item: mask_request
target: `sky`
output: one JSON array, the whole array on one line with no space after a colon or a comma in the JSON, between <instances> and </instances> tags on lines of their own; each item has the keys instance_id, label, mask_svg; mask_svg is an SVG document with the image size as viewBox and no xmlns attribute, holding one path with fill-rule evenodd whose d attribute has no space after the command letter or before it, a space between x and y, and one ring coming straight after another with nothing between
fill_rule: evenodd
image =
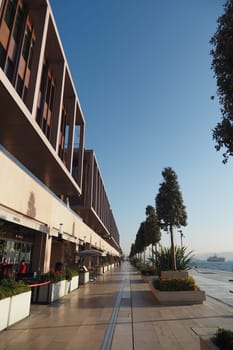
<instances>
[{"instance_id":1,"label":"sky","mask_svg":"<svg viewBox=\"0 0 233 350\"><path fill-rule=\"evenodd\" d=\"M114 216L119 230L121 247L124 253L128 254L141 222L146 219L145 210L147 205L155 205L155 199L162 181L162 170L169 166L176 172L188 218L188 225L182 229L184 235L183 244L196 254L207 252L217 253L233 251L233 214L233 162L231 158L225 166L222 162L222 152L215 152L212 130L221 118L220 107L216 93L216 81L211 70L210 39L217 29L217 18L222 14L225 1L219 0L74 0L64 1L50 0L51 5L58 30L82 109L86 124L85 148L94 149ZM163 231L161 245L170 246L170 236ZM175 229L175 243L180 245L180 233Z\"/></svg>"}]
</instances>

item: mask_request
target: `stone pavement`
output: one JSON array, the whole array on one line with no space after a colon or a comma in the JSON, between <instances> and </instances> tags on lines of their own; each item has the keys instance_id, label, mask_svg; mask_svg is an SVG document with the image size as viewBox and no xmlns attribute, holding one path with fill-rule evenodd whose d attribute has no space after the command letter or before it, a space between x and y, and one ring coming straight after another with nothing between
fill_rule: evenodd
<instances>
[{"instance_id":1,"label":"stone pavement","mask_svg":"<svg viewBox=\"0 0 233 350\"><path fill-rule=\"evenodd\" d=\"M233 308L228 300L227 304L207 296L207 300L202 305L174 306L161 306L156 303L146 283L142 281L140 274L126 261L121 267L108 272L102 276L98 276L97 280L84 285L59 301L49 305L32 305L31 314L28 318L0 333L0 350L61 350L143 350L151 349L162 350L195 350L200 349L199 342L199 335L211 334L219 327L233 329ZM204 274L194 272L197 282L207 287L211 286L210 290L217 291L225 281L219 272L215 275L215 282Z\"/></svg>"}]
</instances>

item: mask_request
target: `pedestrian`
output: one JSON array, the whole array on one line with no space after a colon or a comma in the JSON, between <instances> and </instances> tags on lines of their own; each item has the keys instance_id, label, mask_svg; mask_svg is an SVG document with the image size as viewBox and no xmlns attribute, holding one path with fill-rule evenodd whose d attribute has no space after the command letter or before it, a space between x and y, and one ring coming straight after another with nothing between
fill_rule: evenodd
<instances>
[{"instance_id":1,"label":"pedestrian","mask_svg":"<svg viewBox=\"0 0 233 350\"><path fill-rule=\"evenodd\" d=\"M17 276L17 280L19 280L23 278L23 276L24 278L27 272L27 267L26 263L24 259L22 259L20 265L19 270Z\"/></svg>"}]
</instances>

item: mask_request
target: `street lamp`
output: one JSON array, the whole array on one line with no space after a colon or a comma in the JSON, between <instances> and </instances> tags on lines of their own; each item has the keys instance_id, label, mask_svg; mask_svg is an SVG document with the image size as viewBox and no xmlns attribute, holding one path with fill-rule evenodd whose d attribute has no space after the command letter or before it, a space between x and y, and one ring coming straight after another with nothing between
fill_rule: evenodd
<instances>
[{"instance_id":1,"label":"street lamp","mask_svg":"<svg viewBox=\"0 0 233 350\"><path fill-rule=\"evenodd\" d=\"M181 245L182 248L183 246L183 238L185 237L182 231L182 230L177 231L180 233Z\"/></svg>"}]
</instances>

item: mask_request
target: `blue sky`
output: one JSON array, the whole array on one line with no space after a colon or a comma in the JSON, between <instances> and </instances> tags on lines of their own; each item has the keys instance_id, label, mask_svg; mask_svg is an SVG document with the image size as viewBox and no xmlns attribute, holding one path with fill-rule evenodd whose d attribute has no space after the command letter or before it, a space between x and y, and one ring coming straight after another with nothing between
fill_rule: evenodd
<instances>
[{"instance_id":1,"label":"blue sky","mask_svg":"<svg viewBox=\"0 0 233 350\"><path fill-rule=\"evenodd\" d=\"M209 96L216 95L216 83L211 70L211 61L209 40L216 30L218 17L222 14L225 1L217 0L169 0L164 2L157 0L69 0L68 4L63 1L51 0L50 2L86 122L86 147L95 150L113 212L120 232L122 249L127 255L134 240L140 224L145 218L145 209L147 205L154 205L159 186L163 179L161 173L164 167L170 166L177 174L188 216L188 225L183 229L185 245L196 253L233 251L232 226L233 191L233 160L229 161L227 165L223 165L221 153L215 151L212 136L212 130L221 117L220 108L217 97L212 101ZM163 232L161 244L170 245L169 235ZM176 232L176 243L180 244L179 234Z\"/></svg>"}]
</instances>

